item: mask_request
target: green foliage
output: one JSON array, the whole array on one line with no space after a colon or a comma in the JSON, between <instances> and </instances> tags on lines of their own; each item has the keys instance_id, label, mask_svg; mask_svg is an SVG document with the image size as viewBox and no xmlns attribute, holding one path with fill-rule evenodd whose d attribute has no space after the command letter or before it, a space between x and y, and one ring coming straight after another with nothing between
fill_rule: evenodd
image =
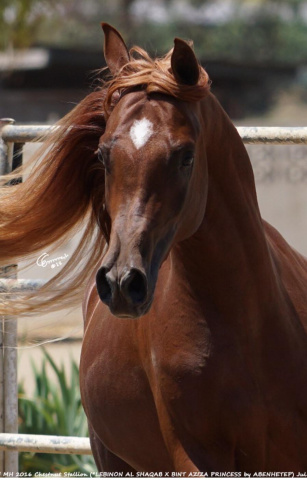
<instances>
[{"instance_id":1,"label":"green foliage","mask_svg":"<svg viewBox=\"0 0 307 480\"><path fill-rule=\"evenodd\" d=\"M0 47L5 48L13 47L14 48L25 48L31 46L39 36L42 23L44 22L48 15L52 15L53 5L53 0L1 0L0 5Z\"/></svg>"},{"instance_id":2,"label":"green foliage","mask_svg":"<svg viewBox=\"0 0 307 480\"><path fill-rule=\"evenodd\" d=\"M88 435L87 422L81 403L78 367L76 363L72 360L70 378L68 379L64 366L58 367L48 353L44 349L44 359L40 371L32 362L32 368L35 381L35 391L33 397L29 398L25 393L22 382L19 386L19 433L47 435L74 436L84 437ZM88 474L97 470L92 457L88 456L56 454L32 453L23 452L19 455L20 471L32 473L39 472L80 472ZM50 380L50 371L55 374L55 380Z\"/></svg>"},{"instance_id":3,"label":"green foliage","mask_svg":"<svg viewBox=\"0 0 307 480\"><path fill-rule=\"evenodd\" d=\"M116 10L125 14L125 9L118 8L121 4L125 5L125 0L115 0L111 2L103 0L70 0L0 0L0 50L9 48L16 49L27 48L37 44L43 44L69 47L76 46L93 46L100 35L100 45L102 45L101 38L101 30L99 22L103 20L107 21L112 11ZM129 1L125 7L129 9Z\"/></svg>"}]
</instances>

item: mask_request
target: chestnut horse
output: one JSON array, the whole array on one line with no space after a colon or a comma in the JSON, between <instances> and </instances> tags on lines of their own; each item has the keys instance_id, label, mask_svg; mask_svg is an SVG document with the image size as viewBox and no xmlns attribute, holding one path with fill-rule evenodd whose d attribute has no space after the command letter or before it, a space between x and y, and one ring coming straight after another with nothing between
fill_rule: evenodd
<instances>
[{"instance_id":1,"label":"chestnut horse","mask_svg":"<svg viewBox=\"0 0 307 480\"><path fill-rule=\"evenodd\" d=\"M80 370L82 398L91 429L92 448L99 469L108 471L205 472L306 471L307 464L307 339L303 324L307 322L307 262L292 250L274 229L262 221L258 208L252 169L246 151L236 130L214 97L207 92L202 99L193 102L174 94L183 86L197 89L205 77L189 45L177 39L168 66L173 76L174 93L148 89L159 71L150 72L151 78L125 91L111 113L99 142L98 155L105 168L105 204L110 226L110 233L105 254L88 287L84 304L85 329ZM105 58L117 84L129 68L130 58L123 40L115 30L105 25Z\"/></svg>"},{"instance_id":2,"label":"chestnut horse","mask_svg":"<svg viewBox=\"0 0 307 480\"><path fill-rule=\"evenodd\" d=\"M82 400L89 424L92 449L99 471L128 473L145 472L184 472L188 474L219 472L305 472L307 468L307 336L307 263L275 230L260 218L252 169L246 150L237 131L209 89L208 76L200 66L190 45L176 38L174 49L163 58L152 60L141 48L129 52L120 34L111 26L104 24L106 61L113 78L90 95L67 116L60 131L53 136L41 163L25 183L5 189L0 202L1 223L0 248L2 260L34 252L65 236L80 221L87 221L80 247L67 267L51 284L57 286L52 299L46 290L41 290L41 296L4 304L4 312L30 312L36 308L46 309L53 300L73 300L91 273L83 304L85 328L80 367Z\"/></svg>"}]
</instances>

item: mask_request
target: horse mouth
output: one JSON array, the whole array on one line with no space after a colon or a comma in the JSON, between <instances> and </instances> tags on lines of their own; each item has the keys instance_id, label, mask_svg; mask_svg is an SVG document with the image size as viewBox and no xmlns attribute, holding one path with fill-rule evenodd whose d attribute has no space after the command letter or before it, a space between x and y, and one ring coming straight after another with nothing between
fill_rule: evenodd
<instances>
[{"instance_id":1,"label":"horse mouth","mask_svg":"<svg viewBox=\"0 0 307 480\"><path fill-rule=\"evenodd\" d=\"M136 319L141 317L147 314L150 309L152 304L153 297L143 304L138 306L133 306L122 303L117 303L117 302L113 304L112 302L108 305L109 309L113 316L122 319Z\"/></svg>"}]
</instances>

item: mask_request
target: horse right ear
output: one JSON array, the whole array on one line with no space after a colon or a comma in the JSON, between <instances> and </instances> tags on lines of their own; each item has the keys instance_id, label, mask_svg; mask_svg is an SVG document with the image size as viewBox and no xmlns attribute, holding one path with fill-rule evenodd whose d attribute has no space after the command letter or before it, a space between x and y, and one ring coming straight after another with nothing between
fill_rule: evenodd
<instances>
[{"instance_id":1,"label":"horse right ear","mask_svg":"<svg viewBox=\"0 0 307 480\"><path fill-rule=\"evenodd\" d=\"M107 65L112 75L116 76L121 68L129 62L130 60L129 52L123 39L119 33L115 28L110 25L106 23L101 23L101 25L105 35L104 50L104 54Z\"/></svg>"},{"instance_id":2,"label":"horse right ear","mask_svg":"<svg viewBox=\"0 0 307 480\"><path fill-rule=\"evenodd\" d=\"M179 84L191 85L195 85L198 83L200 72L199 64L193 50L189 44L183 40L175 37L174 43L174 47L173 52L171 58L171 66L173 74L175 78Z\"/></svg>"}]
</instances>

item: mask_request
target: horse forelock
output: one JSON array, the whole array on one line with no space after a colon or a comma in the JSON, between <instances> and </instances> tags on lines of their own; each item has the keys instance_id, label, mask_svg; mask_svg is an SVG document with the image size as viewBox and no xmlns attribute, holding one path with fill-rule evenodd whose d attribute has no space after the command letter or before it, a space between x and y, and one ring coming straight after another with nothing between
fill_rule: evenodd
<instances>
[{"instance_id":1,"label":"horse forelock","mask_svg":"<svg viewBox=\"0 0 307 480\"><path fill-rule=\"evenodd\" d=\"M123 95L131 91L137 91L142 90L149 94L152 93L160 93L168 95L187 102L196 102L202 100L209 92L211 83L207 72L199 65L199 79L197 85L191 85L181 84L176 81L171 68L171 60L172 50L162 57L155 58L151 58L147 52L139 47L133 47L130 51L130 61L120 69L119 73L112 79L103 83L103 88L106 92L105 101L105 112L108 117L113 108Z\"/></svg>"}]
</instances>

